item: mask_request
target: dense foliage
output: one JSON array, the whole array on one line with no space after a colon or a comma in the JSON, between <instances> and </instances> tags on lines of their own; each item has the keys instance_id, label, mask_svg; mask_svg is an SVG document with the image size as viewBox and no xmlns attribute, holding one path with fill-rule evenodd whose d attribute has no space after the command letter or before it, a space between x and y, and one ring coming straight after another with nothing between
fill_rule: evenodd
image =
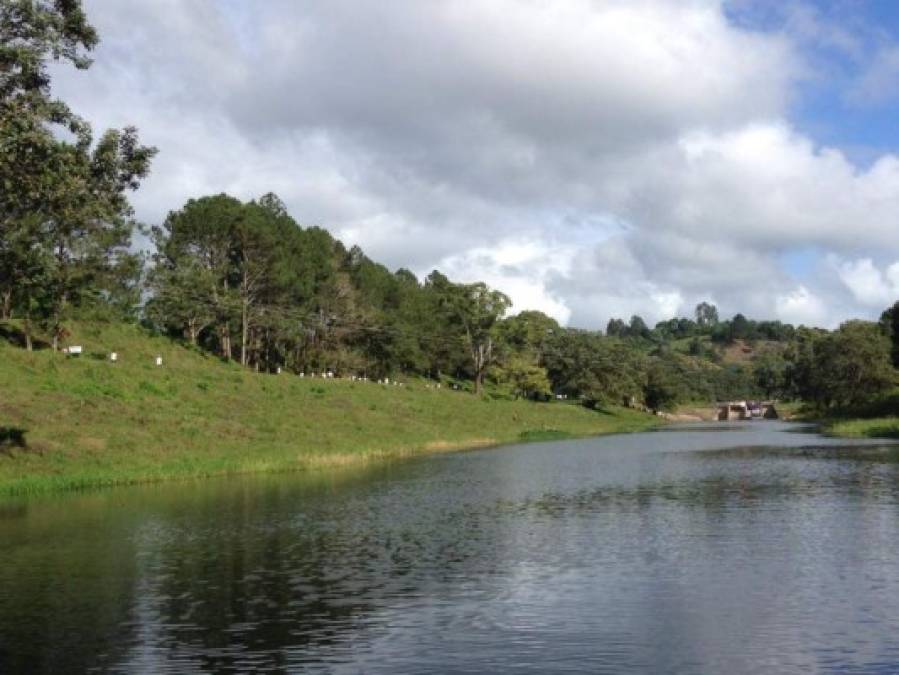
<instances>
[{"instance_id":1,"label":"dense foliage","mask_svg":"<svg viewBox=\"0 0 899 675\"><path fill-rule=\"evenodd\" d=\"M91 65L85 53L96 45L97 37L76 0L8 0L0 4L0 235L0 318L8 318L15 308L23 317L26 342L30 349L33 322L49 331L54 349L64 334L64 319L71 308L93 303L115 306L128 297L133 305L139 265L129 245L134 224L126 192L136 189L147 172L155 149L140 145L134 128L107 131L95 142L90 125L75 115L64 103L50 97L47 59L66 60L81 69Z\"/></svg>"}]
</instances>

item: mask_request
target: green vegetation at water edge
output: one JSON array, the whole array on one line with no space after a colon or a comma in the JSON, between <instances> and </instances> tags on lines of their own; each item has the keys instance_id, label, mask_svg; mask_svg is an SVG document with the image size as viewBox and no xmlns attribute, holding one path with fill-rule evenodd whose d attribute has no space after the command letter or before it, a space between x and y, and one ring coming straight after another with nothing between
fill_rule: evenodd
<instances>
[{"instance_id":1,"label":"green vegetation at water edge","mask_svg":"<svg viewBox=\"0 0 899 675\"><path fill-rule=\"evenodd\" d=\"M833 420L824 423L823 428L826 433L836 436L848 438L899 438L899 417L860 418Z\"/></svg>"},{"instance_id":2,"label":"green vegetation at water edge","mask_svg":"<svg viewBox=\"0 0 899 675\"><path fill-rule=\"evenodd\" d=\"M820 424L823 431L830 435L847 438L899 438L899 388L894 388L884 393L866 398L861 404L823 411L807 403L800 412L800 417L814 421Z\"/></svg>"},{"instance_id":3,"label":"green vegetation at water edge","mask_svg":"<svg viewBox=\"0 0 899 675\"><path fill-rule=\"evenodd\" d=\"M625 409L590 410L578 405L483 398L444 387L439 390L420 379L408 379L403 386L257 373L126 324L72 324L72 342L85 348L81 357L68 357L45 348L31 353L0 340L0 494L26 493L242 472L281 471L335 466L380 458L514 442L647 429L659 422L651 415ZM119 355L115 364L107 358L113 350Z\"/></svg>"}]
</instances>

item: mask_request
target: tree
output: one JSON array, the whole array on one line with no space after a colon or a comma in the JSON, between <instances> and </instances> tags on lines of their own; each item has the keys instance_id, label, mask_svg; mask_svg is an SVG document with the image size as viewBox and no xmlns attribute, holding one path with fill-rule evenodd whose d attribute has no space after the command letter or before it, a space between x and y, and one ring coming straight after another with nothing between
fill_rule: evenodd
<instances>
[{"instance_id":1,"label":"tree","mask_svg":"<svg viewBox=\"0 0 899 675\"><path fill-rule=\"evenodd\" d=\"M44 283L46 256L38 254L37 248L45 243L47 213L43 213L50 202L48 190L59 191L60 151L64 146L55 139L50 129L51 125L63 125L76 134L80 145L85 145L85 125L71 113L65 103L50 98L47 64L48 59L70 61L76 68L85 69L91 64L85 53L98 43L96 32L88 23L78 1L38 2L34 0L9 0L0 5L0 308L2 319L11 317L16 289L31 301L38 281Z\"/></svg>"},{"instance_id":2,"label":"tree","mask_svg":"<svg viewBox=\"0 0 899 675\"><path fill-rule=\"evenodd\" d=\"M696 333L696 324L691 320L684 317L680 317L658 322L653 330L657 336L663 339L679 339L692 336Z\"/></svg>"},{"instance_id":3,"label":"tree","mask_svg":"<svg viewBox=\"0 0 899 675\"><path fill-rule=\"evenodd\" d=\"M151 282L153 315L165 318L163 322L171 327L177 326L195 344L205 326L213 324L219 352L224 359L232 358L231 329L239 302L236 292L233 264L233 235L236 225L243 215L243 206L240 201L221 193L215 196L189 200L181 210L170 212L162 226L153 228L153 236L156 247Z\"/></svg>"},{"instance_id":4,"label":"tree","mask_svg":"<svg viewBox=\"0 0 899 675\"><path fill-rule=\"evenodd\" d=\"M894 367L899 367L899 300L881 314L879 324L882 332L890 339L891 345L891 361Z\"/></svg>"},{"instance_id":5,"label":"tree","mask_svg":"<svg viewBox=\"0 0 899 675\"><path fill-rule=\"evenodd\" d=\"M755 331L758 336L771 341L784 342L791 340L795 333L795 328L789 324L785 324L780 321L759 321L755 326Z\"/></svg>"},{"instance_id":6,"label":"tree","mask_svg":"<svg viewBox=\"0 0 899 675\"><path fill-rule=\"evenodd\" d=\"M648 369L644 393L644 399L647 407L654 411L665 410L672 410L684 395L678 379L677 373L670 367L667 361L655 359Z\"/></svg>"},{"instance_id":7,"label":"tree","mask_svg":"<svg viewBox=\"0 0 899 675\"><path fill-rule=\"evenodd\" d=\"M617 318L613 318L608 321L606 329L606 335L610 337L626 337L628 333L628 328L622 319Z\"/></svg>"},{"instance_id":8,"label":"tree","mask_svg":"<svg viewBox=\"0 0 899 675\"><path fill-rule=\"evenodd\" d=\"M552 341L562 330L556 321L540 311L528 310L504 319L497 324L496 336L502 348L502 360L492 370L493 377L499 385L508 389L514 396L536 399L548 397L553 391L543 361Z\"/></svg>"},{"instance_id":9,"label":"tree","mask_svg":"<svg viewBox=\"0 0 899 675\"><path fill-rule=\"evenodd\" d=\"M506 359L504 363L495 366L492 370L492 376L499 385L508 389L515 398L541 399L551 395L551 386L545 369L525 354L516 354Z\"/></svg>"},{"instance_id":10,"label":"tree","mask_svg":"<svg viewBox=\"0 0 899 675\"><path fill-rule=\"evenodd\" d=\"M765 349L754 358L752 366L753 376L756 384L767 398L783 397L789 394L788 369L789 365L783 354L782 349Z\"/></svg>"},{"instance_id":11,"label":"tree","mask_svg":"<svg viewBox=\"0 0 899 675\"><path fill-rule=\"evenodd\" d=\"M59 202L55 195L65 183L60 167L65 165L62 144L55 139L44 118L30 107L26 98L21 96L0 101L0 215L0 303L2 318L9 319L17 306L26 316L26 340L30 346L30 318L38 307L35 303L38 295L43 296L49 280L51 257L49 253L52 218L51 206Z\"/></svg>"},{"instance_id":12,"label":"tree","mask_svg":"<svg viewBox=\"0 0 899 675\"><path fill-rule=\"evenodd\" d=\"M527 353L539 361L540 357L545 351L549 340L561 329L558 323L554 319L539 311L533 310L527 310L505 319L497 326L504 344L517 353Z\"/></svg>"},{"instance_id":13,"label":"tree","mask_svg":"<svg viewBox=\"0 0 899 675\"><path fill-rule=\"evenodd\" d=\"M85 69L92 63L84 52L93 49L99 41L96 31L87 21L79 0L6 0L0 7L0 99L6 100L19 96L30 96L48 99L50 79L47 70L47 59L70 61L76 68Z\"/></svg>"},{"instance_id":14,"label":"tree","mask_svg":"<svg viewBox=\"0 0 899 675\"><path fill-rule=\"evenodd\" d=\"M638 315L633 315L630 320L628 325L627 334L632 337L649 338L650 336L650 332L644 320Z\"/></svg>"},{"instance_id":15,"label":"tree","mask_svg":"<svg viewBox=\"0 0 899 675\"><path fill-rule=\"evenodd\" d=\"M85 53L97 44L97 33L88 23L78 0L9 0L0 5L0 186L0 249L4 258L0 268L0 295L4 317L12 314L17 287L27 314L35 308L33 291L23 294L22 287L41 290L39 308L52 329L54 349L62 332L61 321L67 306L80 301L85 291L99 289L103 283L127 277L115 265L133 268L136 259L126 253L134 223L125 192L135 189L146 174L156 149L139 145L135 129L105 132L95 146L89 125L73 114L63 102L50 98L48 59L69 61L77 68L87 68L91 63ZM74 135L74 143L63 139L61 128Z\"/></svg>"},{"instance_id":16,"label":"tree","mask_svg":"<svg viewBox=\"0 0 899 675\"><path fill-rule=\"evenodd\" d=\"M240 303L241 344L240 359L241 365L248 365L251 333L256 322L258 306L265 296L267 289L271 300L277 301L277 291L271 292L278 283L281 259L276 227L273 222L284 211L270 194L265 205L251 204L243 207L243 216L233 223L233 235L232 260L237 278L237 290Z\"/></svg>"},{"instance_id":17,"label":"tree","mask_svg":"<svg viewBox=\"0 0 899 675\"><path fill-rule=\"evenodd\" d=\"M57 168L59 189L44 196L50 200L44 212L48 220L46 244L53 254L49 288L52 296L49 305L53 347L57 348L66 307L82 303L84 293L96 288L99 279L115 277L114 266L121 262L134 263L127 255L134 227L133 212L126 195L128 191L136 189L149 170L150 161L156 152L155 148L139 145L135 128L127 128L121 131L109 129L92 149L88 146L59 143L61 160Z\"/></svg>"},{"instance_id":18,"label":"tree","mask_svg":"<svg viewBox=\"0 0 899 675\"><path fill-rule=\"evenodd\" d=\"M195 289L208 288L212 286L207 277L207 271L198 260L183 258L176 264L160 261L151 271L148 286L152 294L145 307L145 313L149 319L169 332L180 334L194 346L198 345L201 335L206 328L213 324L215 317L212 305L201 295L202 291L195 293Z\"/></svg>"},{"instance_id":19,"label":"tree","mask_svg":"<svg viewBox=\"0 0 899 675\"><path fill-rule=\"evenodd\" d=\"M41 222L33 217L20 222L0 238L0 275L7 283L6 292L3 298L3 319L9 319L13 303L17 304L21 311L23 319L23 328L26 350L31 351L33 347L33 317L45 315L42 304L47 298L43 290L48 284L47 275L51 265L46 250L35 243L41 240L40 232Z\"/></svg>"},{"instance_id":20,"label":"tree","mask_svg":"<svg viewBox=\"0 0 899 675\"><path fill-rule=\"evenodd\" d=\"M732 319L730 323L730 340L731 342L738 339L750 339L753 335L753 327L751 322L742 314L738 312Z\"/></svg>"},{"instance_id":21,"label":"tree","mask_svg":"<svg viewBox=\"0 0 899 675\"><path fill-rule=\"evenodd\" d=\"M805 330L799 336L793 357L795 365L792 371L792 378L800 396L822 408L850 408L862 404L893 386L896 381L896 374L890 362L890 342L881 332L876 324L862 321L850 321L841 325L838 330L828 333Z\"/></svg>"},{"instance_id":22,"label":"tree","mask_svg":"<svg viewBox=\"0 0 899 675\"><path fill-rule=\"evenodd\" d=\"M451 285L444 301L451 317L458 320L463 330L463 338L469 352L474 376L475 392L478 396L482 391L484 376L496 357L494 328L497 322L511 305L511 300L504 294L499 291L490 289L483 281L471 284Z\"/></svg>"},{"instance_id":23,"label":"tree","mask_svg":"<svg viewBox=\"0 0 899 675\"><path fill-rule=\"evenodd\" d=\"M719 320L718 311L715 306L707 302L703 301L696 306L695 311L696 323L700 328L705 329L711 328L717 324Z\"/></svg>"},{"instance_id":24,"label":"tree","mask_svg":"<svg viewBox=\"0 0 899 675\"><path fill-rule=\"evenodd\" d=\"M549 345L543 359L555 391L579 398L588 408L603 404L620 404L624 400L642 396L645 381L646 361L644 354L628 342L604 337L597 333L573 329L558 331Z\"/></svg>"}]
</instances>

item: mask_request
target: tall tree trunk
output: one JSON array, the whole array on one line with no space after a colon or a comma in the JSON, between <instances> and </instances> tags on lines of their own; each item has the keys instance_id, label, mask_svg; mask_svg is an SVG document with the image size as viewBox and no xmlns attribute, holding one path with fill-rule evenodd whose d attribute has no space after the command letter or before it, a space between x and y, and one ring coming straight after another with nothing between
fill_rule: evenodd
<instances>
[{"instance_id":1,"label":"tall tree trunk","mask_svg":"<svg viewBox=\"0 0 899 675\"><path fill-rule=\"evenodd\" d=\"M26 295L25 302L25 315L23 325L26 347L27 351L29 352L33 351L32 336L31 311L31 298L30 293Z\"/></svg>"},{"instance_id":2,"label":"tall tree trunk","mask_svg":"<svg viewBox=\"0 0 899 675\"><path fill-rule=\"evenodd\" d=\"M12 308L12 289L8 288L3 291L2 296L2 304L0 304L0 319L7 320L11 318Z\"/></svg>"},{"instance_id":3,"label":"tall tree trunk","mask_svg":"<svg viewBox=\"0 0 899 675\"><path fill-rule=\"evenodd\" d=\"M241 322L242 326L241 347L241 363L244 367L248 365L248 334L249 330L248 321L248 300L245 295L242 302Z\"/></svg>"},{"instance_id":4,"label":"tall tree trunk","mask_svg":"<svg viewBox=\"0 0 899 675\"><path fill-rule=\"evenodd\" d=\"M220 337L222 356L225 360L230 360L231 356L231 343L229 331L227 325L220 326Z\"/></svg>"},{"instance_id":5,"label":"tall tree trunk","mask_svg":"<svg viewBox=\"0 0 899 675\"><path fill-rule=\"evenodd\" d=\"M476 347L472 347L472 352L475 368L475 394L479 396L482 392L484 376L489 365L492 359L492 352L493 344L491 338L487 338L487 342L478 344Z\"/></svg>"},{"instance_id":6,"label":"tall tree trunk","mask_svg":"<svg viewBox=\"0 0 899 675\"><path fill-rule=\"evenodd\" d=\"M484 350L483 345L479 344L472 349L475 369L475 395L480 396L482 388L484 365Z\"/></svg>"},{"instance_id":7,"label":"tall tree trunk","mask_svg":"<svg viewBox=\"0 0 899 675\"><path fill-rule=\"evenodd\" d=\"M197 323L195 319L189 319L187 327L188 338L191 345L196 346L198 342L198 334Z\"/></svg>"},{"instance_id":8,"label":"tall tree trunk","mask_svg":"<svg viewBox=\"0 0 899 675\"><path fill-rule=\"evenodd\" d=\"M59 311L55 310L53 315L52 332L52 348L54 352L58 352L59 342L59 326L60 318Z\"/></svg>"},{"instance_id":9,"label":"tall tree trunk","mask_svg":"<svg viewBox=\"0 0 899 675\"><path fill-rule=\"evenodd\" d=\"M228 323L228 315L227 311L223 311L220 317L221 325L219 326L220 342L222 353L222 357L226 360L231 360L231 346L230 333ZM222 302L223 304L227 302L228 288L228 284L227 279L223 279L222 284L223 289Z\"/></svg>"},{"instance_id":10,"label":"tall tree trunk","mask_svg":"<svg viewBox=\"0 0 899 675\"><path fill-rule=\"evenodd\" d=\"M68 269L66 265L65 256L66 247L64 243L61 239L57 245L57 259L60 271L59 286L59 294L55 302L52 326L52 348L54 352L58 351L61 328L61 322L62 312L67 301Z\"/></svg>"},{"instance_id":11,"label":"tall tree trunk","mask_svg":"<svg viewBox=\"0 0 899 675\"><path fill-rule=\"evenodd\" d=\"M62 318L64 309L67 302L67 295L64 291L60 298L57 306L54 310L52 326L52 347L54 352L59 350L60 340L64 333L64 329L62 325Z\"/></svg>"}]
</instances>

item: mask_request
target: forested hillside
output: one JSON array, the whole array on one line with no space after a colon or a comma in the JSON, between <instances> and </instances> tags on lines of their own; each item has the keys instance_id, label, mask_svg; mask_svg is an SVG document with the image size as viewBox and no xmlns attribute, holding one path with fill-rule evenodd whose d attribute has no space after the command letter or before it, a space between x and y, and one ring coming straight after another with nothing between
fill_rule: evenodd
<instances>
[{"instance_id":1,"label":"forested hillside","mask_svg":"<svg viewBox=\"0 0 899 675\"><path fill-rule=\"evenodd\" d=\"M510 312L510 298L483 283L457 283L435 270L422 280L406 269L392 271L366 257L358 247L347 248L321 227L301 227L276 196L270 194L246 203L225 195L199 197L170 213L163 225L152 228L153 252L143 257L121 249L116 256L96 254L124 228L118 223L112 233L101 223L79 232L71 248L56 239L32 243L32 251L46 244L45 265L29 268L51 283L19 284L30 270L9 245L5 259L12 273L3 278L8 326L20 328L23 346L33 348L35 336L51 348L66 343L68 320L138 321L147 328L258 372L379 379L413 375L479 392L487 385L492 396L541 400L559 396L591 405L620 404L666 410L683 403L746 398L801 398L825 407L854 405L892 385L889 317L880 323L851 322L834 332L736 316L720 321L715 307L705 302L696 307L693 318L677 317L649 328L640 316L610 320L605 332L564 327L539 311ZM57 275L65 277L65 295L59 296ZM62 265L51 253L65 251Z\"/></svg>"}]
</instances>

